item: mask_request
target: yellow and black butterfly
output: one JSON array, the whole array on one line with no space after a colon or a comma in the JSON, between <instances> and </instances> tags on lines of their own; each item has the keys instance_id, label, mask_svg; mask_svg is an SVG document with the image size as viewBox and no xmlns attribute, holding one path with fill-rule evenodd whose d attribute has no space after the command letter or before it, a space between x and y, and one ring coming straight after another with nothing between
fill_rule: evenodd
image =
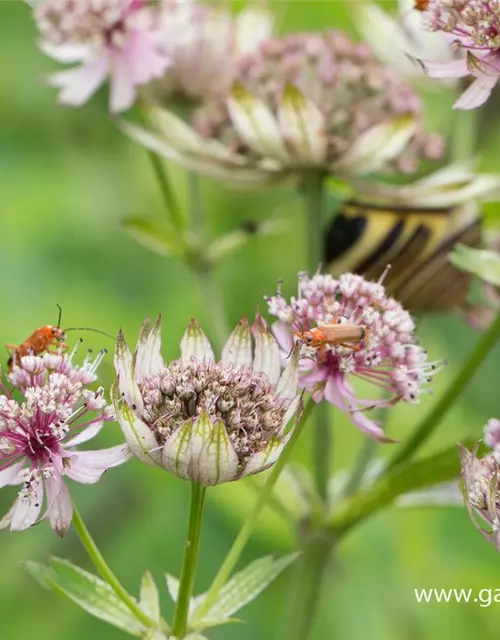
<instances>
[{"instance_id":1,"label":"yellow and black butterfly","mask_svg":"<svg viewBox=\"0 0 500 640\"><path fill-rule=\"evenodd\" d=\"M388 264L392 266L384 280L387 291L412 312L435 312L461 306L465 302L471 278L469 274L458 270L449 262L448 255L457 242L469 246L476 247L481 245L481 222L478 207L473 203L447 208L419 208L370 205L364 202L352 200L342 204L325 237L324 252L326 270L336 276L347 271L357 273L371 280L378 279Z\"/></svg>"}]
</instances>

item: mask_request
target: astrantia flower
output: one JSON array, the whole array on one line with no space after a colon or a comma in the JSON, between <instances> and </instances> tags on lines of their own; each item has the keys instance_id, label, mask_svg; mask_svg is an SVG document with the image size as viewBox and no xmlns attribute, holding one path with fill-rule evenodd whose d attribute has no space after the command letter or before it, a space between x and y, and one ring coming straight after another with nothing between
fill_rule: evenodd
<instances>
[{"instance_id":1,"label":"astrantia flower","mask_svg":"<svg viewBox=\"0 0 500 640\"><path fill-rule=\"evenodd\" d=\"M417 343L414 332L415 326L410 314L395 300L387 296L383 285L379 282L369 282L360 276L347 273L335 279L329 275L317 274L311 278L306 273L299 276L299 294L288 302L280 293L267 299L270 314L279 319L273 326L273 331L281 347L283 357L287 356L296 338L295 333L310 330L317 326L338 322L357 325L363 329L361 342L350 346L327 345L325 356L322 363L316 350L303 346L300 362L301 373L300 384L311 392L313 399L317 401L326 400L349 415L353 423L368 435L382 441L388 441L380 426L369 417L369 410L376 407L389 406L398 401L416 403L436 369L436 365L428 362L426 352ZM389 393L390 398L382 400L357 398L351 382L355 378L362 379Z\"/></svg>"},{"instance_id":2,"label":"astrantia flower","mask_svg":"<svg viewBox=\"0 0 500 640\"><path fill-rule=\"evenodd\" d=\"M361 0L352 0L349 5L356 27L364 41L371 46L379 59L398 72L400 76L408 80L421 80L426 78L416 60L420 58L429 58L434 60L449 61L457 58L449 44L449 39L444 34L423 29L419 12L414 10L416 0L398 0L398 14L392 15L377 3ZM448 84L453 84L453 80L449 80Z\"/></svg>"},{"instance_id":3,"label":"astrantia flower","mask_svg":"<svg viewBox=\"0 0 500 640\"><path fill-rule=\"evenodd\" d=\"M130 108L134 101L137 87L161 76L169 64L167 41L161 22L159 9L149 6L146 0L45 0L35 8L35 17L40 34L40 44L43 51L60 62L70 63L79 61L80 66L51 76L50 83L61 89L59 99L62 104L78 106L86 102L109 77L111 85L110 108L112 112L119 112Z\"/></svg>"},{"instance_id":4,"label":"astrantia flower","mask_svg":"<svg viewBox=\"0 0 500 640\"><path fill-rule=\"evenodd\" d=\"M247 6L235 17L224 7L192 2L164 0L162 17L171 56L171 63L167 71L161 79L153 83L148 95L162 101L178 100L184 102L197 103L229 90L234 80L237 60L241 55L254 51L258 43L270 36L272 32L272 23L271 14L261 5L251 4Z\"/></svg>"},{"instance_id":5,"label":"astrantia flower","mask_svg":"<svg viewBox=\"0 0 500 640\"><path fill-rule=\"evenodd\" d=\"M287 178L299 178L311 168L344 176L356 175L385 169L394 161L404 167L409 165L407 158L436 157L442 153L442 143L425 132L419 122L421 103L417 95L389 69L381 64L366 45L354 43L342 32L330 31L323 34L301 33L265 40L256 53L241 58L232 92L209 103L196 113L190 126L169 111L154 108L150 111L154 129L149 131L125 122L124 129L136 140L193 170L198 171L237 187L256 187Z\"/></svg>"},{"instance_id":6,"label":"astrantia flower","mask_svg":"<svg viewBox=\"0 0 500 640\"><path fill-rule=\"evenodd\" d=\"M246 320L242 320L233 332L223 350L220 362L216 362L209 342L195 321L191 322L181 342L181 359L165 364L161 356L160 320L152 329L147 320L140 334L135 355L131 354L121 334L118 339L115 362L118 378L113 393L116 414L131 450L142 461L167 469L180 477L208 486L230 481L265 470L276 461L291 435L286 427L300 406L300 397L297 393L298 379L298 360L295 353L281 376L279 348L262 319L258 318L251 330ZM256 345L252 353L252 332Z\"/></svg>"},{"instance_id":7,"label":"astrantia flower","mask_svg":"<svg viewBox=\"0 0 500 640\"><path fill-rule=\"evenodd\" d=\"M10 527L13 531L24 530L39 521L44 497L46 501L46 511L42 518L48 518L53 529L62 537L71 523L73 510L68 490L63 481L64 475L78 482L89 484L97 482L105 471L126 461L130 455L126 444L102 450L80 451L75 447L86 442L100 431L105 421L114 420L113 411L104 398L102 388L96 391L85 388L97 379L96 370L102 358L102 353L93 361L88 357L80 367L72 363L74 352L69 356L56 354L32 355L21 358L21 366L15 366L6 379L24 396L19 401L2 384L3 393L0 397L0 485L21 484L21 490L11 509L0 522L0 528Z\"/></svg>"},{"instance_id":8,"label":"astrantia flower","mask_svg":"<svg viewBox=\"0 0 500 640\"><path fill-rule=\"evenodd\" d=\"M421 61L423 68L430 77L438 79L449 78L459 78L471 75L477 78L453 105L456 109L474 109L486 101L497 82L500 75L500 0L430 0L427 8L423 15L424 26L432 30L445 33L451 41L454 48L466 54L462 59L445 62L426 60Z\"/></svg>"},{"instance_id":9,"label":"astrantia flower","mask_svg":"<svg viewBox=\"0 0 500 640\"><path fill-rule=\"evenodd\" d=\"M484 442L491 450L486 452L482 457L478 457L477 452L479 445L471 452L461 445L459 445L462 475L462 488L465 502L474 525L488 541L492 542L500 552L500 421L492 418L486 425L484 431Z\"/></svg>"}]
</instances>

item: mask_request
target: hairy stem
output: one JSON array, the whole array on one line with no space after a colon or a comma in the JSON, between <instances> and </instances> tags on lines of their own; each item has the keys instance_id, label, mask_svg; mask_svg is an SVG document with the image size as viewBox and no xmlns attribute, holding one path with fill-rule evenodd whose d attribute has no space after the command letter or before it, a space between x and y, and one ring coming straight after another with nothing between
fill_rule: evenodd
<instances>
[{"instance_id":1,"label":"hairy stem","mask_svg":"<svg viewBox=\"0 0 500 640\"><path fill-rule=\"evenodd\" d=\"M199 620L207 613L216 600L220 590L227 581L235 567L254 529L258 519L264 507L268 504L275 486L285 466L289 459L293 449L302 432L304 426L315 404L312 400L308 400L303 412L287 445L270 472L257 500L245 521L208 591L204 602L198 611L196 616Z\"/></svg>"},{"instance_id":2,"label":"hairy stem","mask_svg":"<svg viewBox=\"0 0 500 640\"><path fill-rule=\"evenodd\" d=\"M98 549L79 512L74 505L73 522L74 528L84 548L99 574L111 587L118 597L138 620L148 628L155 628L157 625L140 607L136 600L130 596L109 567Z\"/></svg>"},{"instance_id":3,"label":"hairy stem","mask_svg":"<svg viewBox=\"0 0 500 640\"><path fill-rule=\"evenodd\" d=\"M475 373L493 348L500 337L500 314L498 314L494 321L481 337L476 346L447 390L427 417L417 427L393 457L386 468L386 472L391 470L415 455L417 451L431 435L451 407L473 377Z\"/></svg>"},{"instance_id":4,"label":"hairy stem","mask_svg":"<svg viewBox=\"0 0 500 640\"><path fill-rule=\"evenodd\" d=\"M182 567L177 601L175 609L172 633L176 638L181 639L185 637L187 631L189 610L190 601L193 593L199 548L204 501L206 492L206 488L193 481L192 487L190 515L188 529L185 554Z\"/></svg>"},{"instance_id":5,"label":"hairy stem","mask_svg":"<svg viewBox=\"0 0 500 640\"><path fill-rule=\"evenodd\" d=\"M311 275L315 273L320 267L323 259L324 225L324 175L318 171L314 171L305 177L303 188L308 248L308 268ZM332 429L332 421L327 402L321 402L315 414L315 425L313 435L313 464L316 487L319 495L325 500L327 493L328 481L331 471Z\"/></svg>"}]
</instances>

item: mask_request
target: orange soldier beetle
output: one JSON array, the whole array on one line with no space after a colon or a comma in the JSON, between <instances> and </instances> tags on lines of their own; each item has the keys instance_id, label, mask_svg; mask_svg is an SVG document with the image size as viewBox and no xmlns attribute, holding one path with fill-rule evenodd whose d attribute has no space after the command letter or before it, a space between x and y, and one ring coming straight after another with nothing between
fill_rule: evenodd
<instances>
[{"instance_id":1,"label":"orange soldier beetle","mask_svg":"<svg viewBox=\"0 0 500 640\"><path fill-rule=\"evenodd\" d=\"M57 305L59 309L59 316L57 326L47 325L37 329L20 345L7 344L6 347L10 354L7 363L8 369L10 373L15 365L21 365L21 358L28 355L39 355L49 350L52 346L65 352L69 347L65 343L66 331L81 330L97 332L114 340L114 337L107 333L96 329L81 327L77 327L69 328L64 330L60 328L62 313L61 305Z\"/></svg>"},{"instance_id":2,"label":"orange soldier beetle","mask_svg":"<svg viewBox=\"0 0 500 640\"><path fill-rule=\"evenodd\" d=\"M356 352L367 342L368 334L368 329L362 325L353 324L340 321L342 316L336 316L333 323L320 325L308 331L294 331L295 335L307 346L317 349L318 353L318 363L323 364L326 360L327 353L326 349L327 345L344 347Z\"/></svg>"},{"instance_id":3,"label":"orange soldier beetle","mask_svg":"<svg viewBox=\"0 0 500 640\"><path fill-rule=\"evenodd\" d=\"M414 9L418 11L423 12L428 8L430 0L415 0L414 5Z\"/></svg>"}]
</instances>

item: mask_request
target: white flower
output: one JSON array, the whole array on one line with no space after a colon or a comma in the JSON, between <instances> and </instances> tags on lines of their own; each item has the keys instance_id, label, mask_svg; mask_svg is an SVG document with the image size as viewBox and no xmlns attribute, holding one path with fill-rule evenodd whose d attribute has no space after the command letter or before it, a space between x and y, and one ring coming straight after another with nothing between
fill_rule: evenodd
<instances>
[{"instance_id":1,"label":"white flower","mask_svg":"<svg viewBox=\"0 0 500 640\"><path fill-rule=\"evenodd\" d=\"M291 436L293 428L287 431L287 425L299 408L297 353L292 353L288 366L281 375L279 348L262 319L258 317L252 329L244 318L226 341L220 362L216 362L209 342L195 321L191 322L181 342L181 359L165 364L161 356L160 319L152 329L148 321L144 323L134 356L129 350L121 333L117 343L115 361L118 378L112 392L116 415L132 453L146 463L162 467L181 477L208 486L230 481L265 470L275 462ZM252 332L256 344L252 350Z\"/></svg>"}]
</instances>

